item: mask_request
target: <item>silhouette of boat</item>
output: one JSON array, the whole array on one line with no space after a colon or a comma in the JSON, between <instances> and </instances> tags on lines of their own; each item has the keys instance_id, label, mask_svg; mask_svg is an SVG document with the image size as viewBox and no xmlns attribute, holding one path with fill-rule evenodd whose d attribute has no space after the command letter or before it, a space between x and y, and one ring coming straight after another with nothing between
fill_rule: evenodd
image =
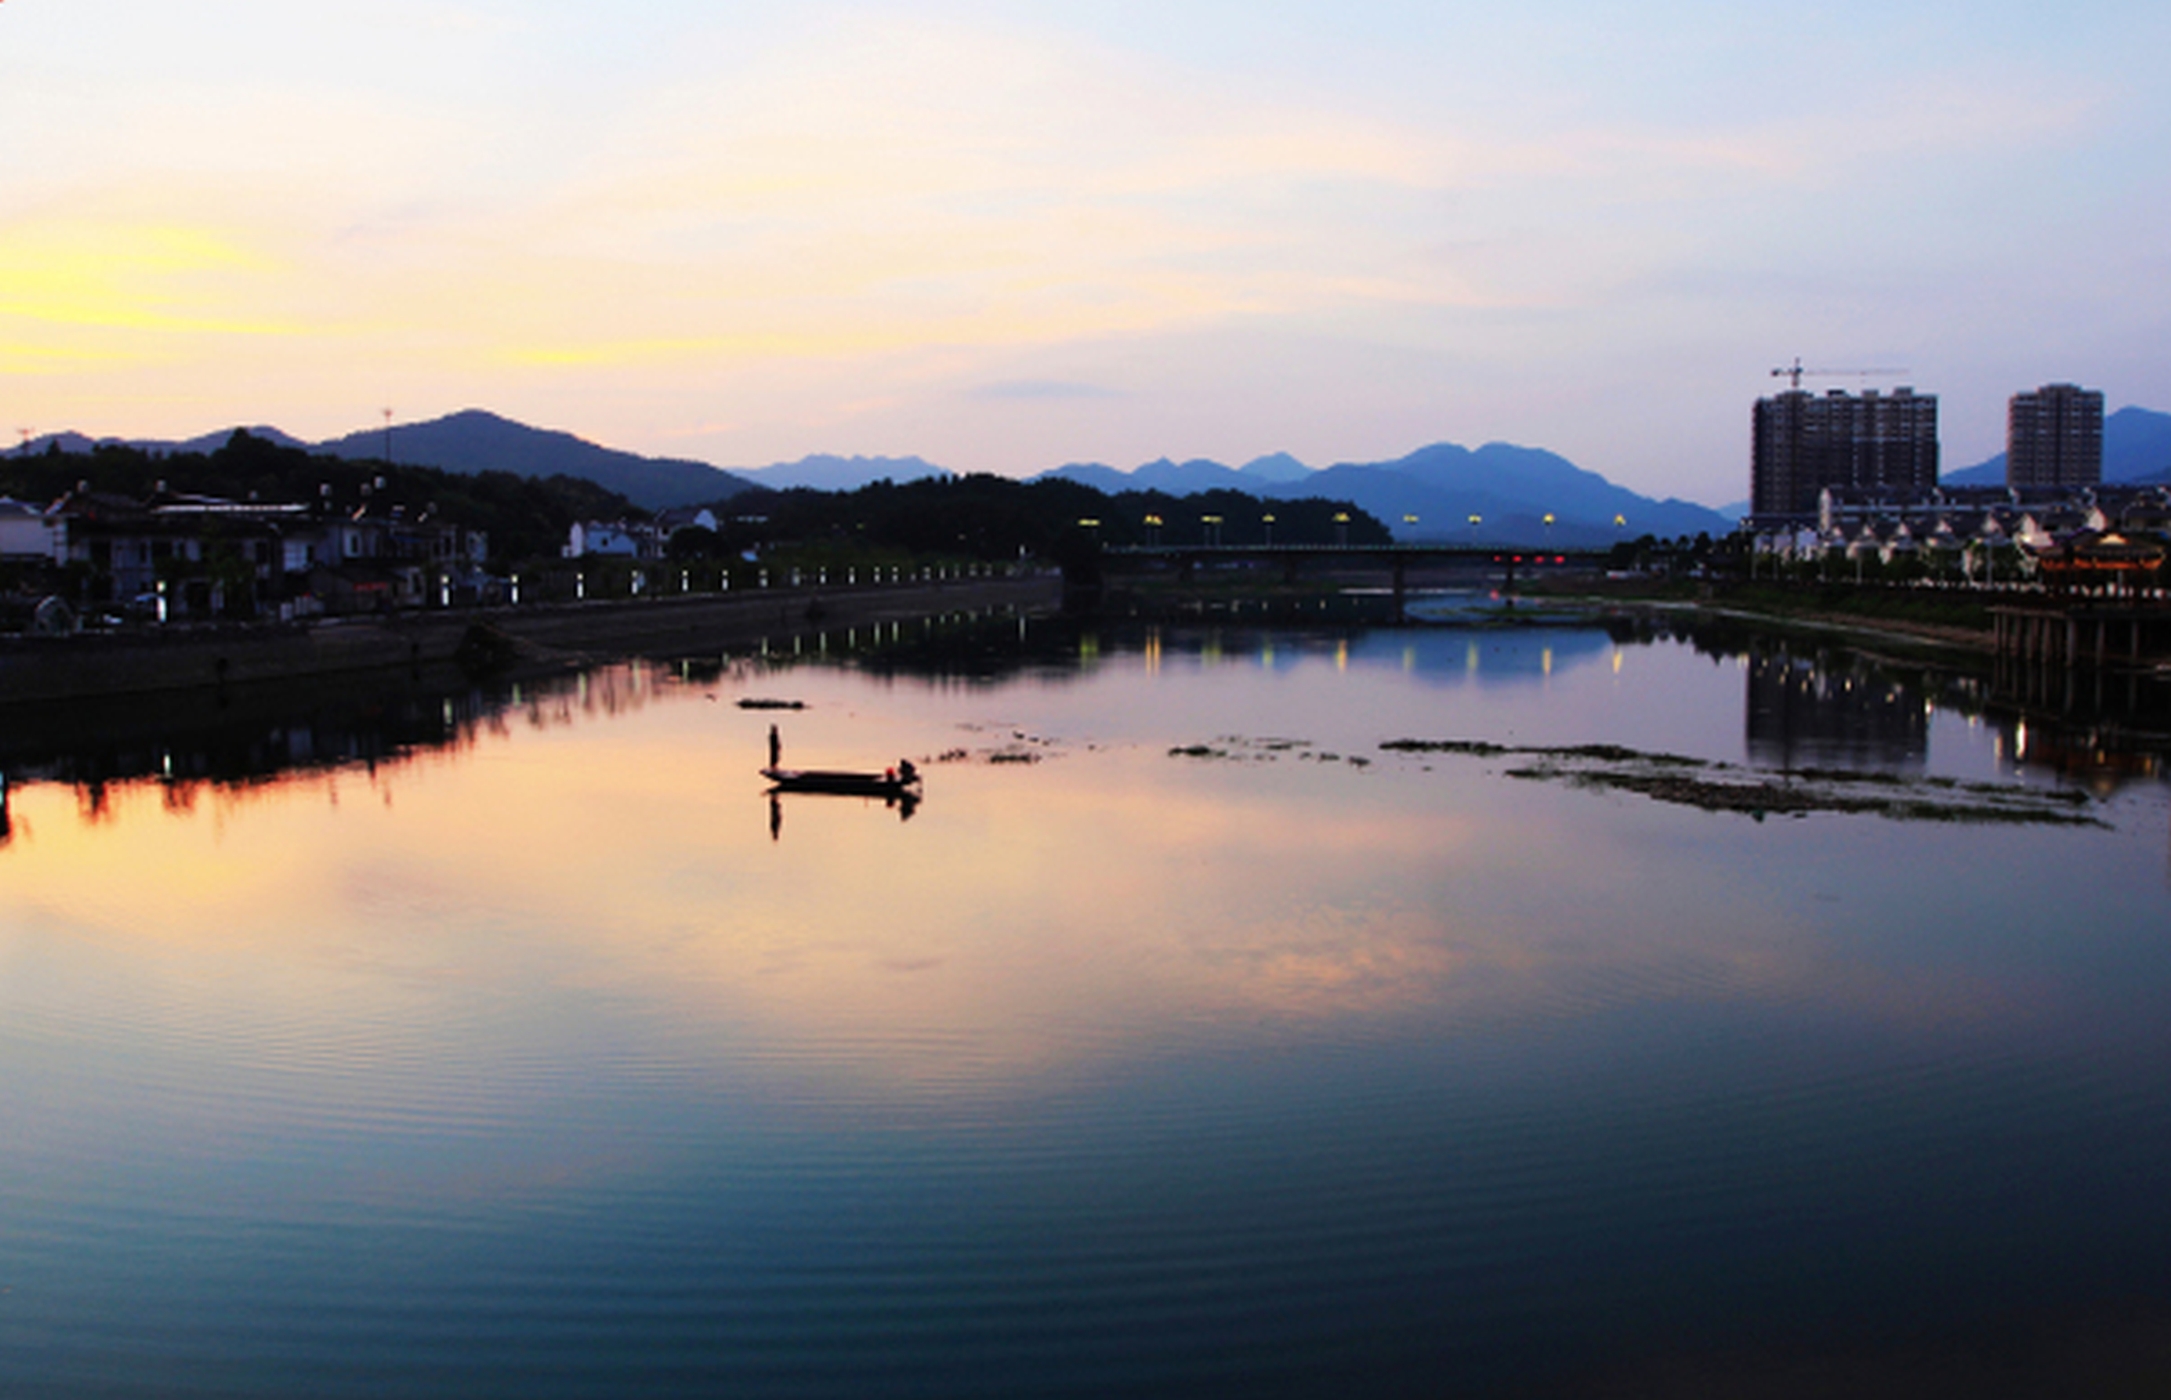
<instances>
[{"instance_id":1,"label":"silhouette of boat","mask_svg":"<svg viewBox=\"0 0 2171 1400\"><path fill-rule=\"evenodd\" d=\"M892 798L916 794L919 781L917 772L910 769L881 772L866 772L843 770L800 770L771 767L759 770L779 791L846 794Z\"/></svg>"}]
</instances>

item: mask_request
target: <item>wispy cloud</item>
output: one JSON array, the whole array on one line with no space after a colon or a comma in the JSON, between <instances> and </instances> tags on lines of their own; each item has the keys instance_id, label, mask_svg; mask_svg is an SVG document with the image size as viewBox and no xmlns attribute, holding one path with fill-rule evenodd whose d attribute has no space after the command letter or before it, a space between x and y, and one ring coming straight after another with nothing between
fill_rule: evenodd
<instances>
[{"instance_id":1,"label":"wispy cloud","mask_svg":"<svg viewBox=\"0 0 2171 1400\"><path fill-rule=\"evenodd\" d=\"M1058 380L1024 379L992 382L978 386L969 391L969 397L988 401L1030 401L1110 399L1124 397L1122 391L1094 384Z\"/></svg>"}]
</instances>

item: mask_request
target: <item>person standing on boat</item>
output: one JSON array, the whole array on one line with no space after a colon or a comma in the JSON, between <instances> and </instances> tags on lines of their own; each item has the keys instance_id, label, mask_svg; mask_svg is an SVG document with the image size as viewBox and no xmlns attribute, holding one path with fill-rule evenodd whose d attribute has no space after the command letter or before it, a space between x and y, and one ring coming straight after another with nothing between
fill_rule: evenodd
<instances>
[{"instance_id":1,"label":"person standing on boat","mask_svg":"<svg viewBox=\"0 0 2171 1400\"><path fill-rule=\"evenodd\" d=\"M908 785L916 781L917 774L915 765L908 759L901 759L895 771L899 782Z\"/></svg>"},{"instance_id":2,"label":"person standing on boat","mask_svg":"<svg viewBox=\"0 0 2171 1400\"><path fill-rule=\"evenodd\" d=\"M773 770L779 766L781 754L781 743L777 726L773 723L769 726L768 739L768 746L769 768Z\"/></svg>"}]
</instances>

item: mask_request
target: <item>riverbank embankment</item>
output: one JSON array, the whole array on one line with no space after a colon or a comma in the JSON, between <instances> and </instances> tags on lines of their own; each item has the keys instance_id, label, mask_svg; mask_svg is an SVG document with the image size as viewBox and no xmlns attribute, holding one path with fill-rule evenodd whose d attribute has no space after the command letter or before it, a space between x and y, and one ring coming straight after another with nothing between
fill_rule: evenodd
<instances>
[{"instance_id":1,"label":"riverbank embankment","mask_svg":"<svg viewBox=\"0 0 2171 1400\"><path fill-rule=\"evenodd\" d=\"M1656 612L1700 615L1747 623L1769 631L1835 634L1853 641L1987 656L1994 651L1996 640L1991 608L2006 598L2003 594L1876 587L1852 588L1836 585L1807 589L1680 580L1579 578L1537 591L1550 600Z\"/></svg>"},{"instance_id":2,"label":"riverbank embankment","mask_svg":"<svg viewBox=\"0 0 2171 1400\"><path fill-rule=\"evenodd\" d=\"M308 623L160 629L122 634L0 638L0 706L238 686L453 664L483 636L496 664L547 669L631 656L699 655L826 629L864 627L946 613L1008 607L1030 612L1055 607L1061 582L1052 576L1035 575L854 588L784 589L440 611L320 620Z\"/></svg>"}]
</instances>

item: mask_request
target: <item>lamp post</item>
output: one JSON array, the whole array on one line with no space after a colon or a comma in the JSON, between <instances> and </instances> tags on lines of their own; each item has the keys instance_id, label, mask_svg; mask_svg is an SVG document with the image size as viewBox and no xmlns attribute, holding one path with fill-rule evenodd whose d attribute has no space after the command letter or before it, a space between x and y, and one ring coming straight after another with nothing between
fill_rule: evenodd
<instances>
[{"instance_id":1,"label":"lamp post","mask_svg":"<svg viewBox=\"0 0 2171 1400\"><path fill-rule=\"evenodd\" d=\"M1223 522L1223 516L1216 514L1203 514L1201 519L1204 542L1211 547L1217 547L1221 544L1220 527Z\"/></svg>"},{"instance_id":2,"label":"lamp post","mask_svg":"<svg viewBox=\"0 0 2171 1400\"><path fill-rule=\"evenodd\" d=\"M1471 542L1474 547L1477 540L1478 529L1482 523L1482 516L1478 513L1470 513L1467 518L1471 533Z\"/></svg>"},{"instance_id":3,"label":"lamp post","mask_svg":"<svg viewBox=\"0 0 2171 1400\"><path fill-rule=\"evenodd\" d=\"M1332 518L1336 528L1336 541L1338 547L1346 547L1347 543L1348 526L1350 517L1347 511L1337 511Z\"/></svg>"},{"instance_id":4,"label":"lamp post","mask_svg":"<svg viewBox=\"0 0 2171 1400\"><path fill-rule=\"evenodd\" d=\"M1161 528L1164 523L1163 518L1158 514L1150 513L1144 516L1143 522L1147 529L1149 545L1157 548L1160 544L1160 534Z\"/></svg>"},{"instance_id":5,"label":"lamp post","mask_svg":"<svg viewBox=\"0 0 2171 1400\"><path fill-rule=\"evenodd\" d=\"M1272 538L1273 528L1277 517L1272 513L1267 513L1262 516L1265 544L1270 547L1273 542Z\"/></svg>"}]
</instances>

